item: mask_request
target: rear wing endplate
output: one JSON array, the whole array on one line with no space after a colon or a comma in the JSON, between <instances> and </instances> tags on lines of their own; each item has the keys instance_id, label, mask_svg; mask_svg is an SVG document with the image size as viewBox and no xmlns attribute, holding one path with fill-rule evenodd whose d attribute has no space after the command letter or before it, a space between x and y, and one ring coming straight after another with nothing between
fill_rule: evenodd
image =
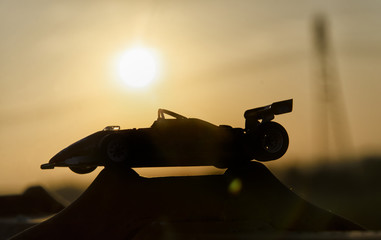
<instances>
[{"instance_id":1,"label":"rear wing endplate","mask_svg":"<svg viewBox=\"0 0 381 240\"><path fill-rule=\"evenodd\" d=\"M247 125L251 125L251 123L257 122L260 120L267 121L271 121L275 116L276 115L287 113L292 111L293 107L293 99L288 99L290 100L286 100L272 103L273 104L262 107L251 109L245 111L244 116L246 120L246 128L250 126Z\"/></svg>"}]
</instances>

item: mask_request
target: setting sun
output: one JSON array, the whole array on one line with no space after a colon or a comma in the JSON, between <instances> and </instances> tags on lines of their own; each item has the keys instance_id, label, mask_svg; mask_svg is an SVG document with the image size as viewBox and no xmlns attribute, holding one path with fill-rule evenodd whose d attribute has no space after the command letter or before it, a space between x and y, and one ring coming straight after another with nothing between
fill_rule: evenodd
<instances>
[{"instance_id":1,"label":"setting sun","mask_svg":"<svg viewBox=\"0 0 381 240\"><path fill-rule=\"evenodd\" d=\"M124 52L120 58L118 64L118 72L119 76L123 82L127 85L131 87L139 88L147 86L151 83L157 78L158 74L159 67L158 60L155 53L151 50L147 48L141 47L133 47Z\"/></svg>"}]
</instances>

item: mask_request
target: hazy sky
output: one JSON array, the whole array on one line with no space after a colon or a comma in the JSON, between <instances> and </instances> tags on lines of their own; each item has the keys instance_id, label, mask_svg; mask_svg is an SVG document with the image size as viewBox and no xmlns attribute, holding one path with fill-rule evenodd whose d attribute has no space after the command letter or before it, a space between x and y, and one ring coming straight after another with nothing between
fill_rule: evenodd
<instances>
[{"instance_id":1,"label":"hazy sky","mask_svg":"<svg viewBox=\"0 0 381 240\"><path fill-rule=\"evenodd\" d=\"M345 101L349 125L354 147L352 153L356 156L372 153L380 153L381 145L380 111L381 41L381 2L376 0L370 1L296 1L180 1L38 1L0 1L0 189L24 186L43 181L82 181L88 177L74 175L66 169L43 171L39 169L40 164L46 162L57 152L71 143L108 125L120 125L124 128L149 127L155 119L157 108L167 108L187 116L201 118L215 124L227 124L237 127L244 127L243 113L247 109L290 98L294 98L294 112L277 118L289 132L291 144L287 155L278 162L289 165L310 162L320 150L317 146L316 133L321 131L316 122L316 108L319 104L316 95L319 90L316 61L313 48L312 23L314 17L318 12L324 14L329 22L329 29L333 58ZM137 43L149 47L159 54L162 66L159 78L149 87L138 90L129 88L122 84L116 73L116 60L120 53Z\"/></svg>"}]
</instances>

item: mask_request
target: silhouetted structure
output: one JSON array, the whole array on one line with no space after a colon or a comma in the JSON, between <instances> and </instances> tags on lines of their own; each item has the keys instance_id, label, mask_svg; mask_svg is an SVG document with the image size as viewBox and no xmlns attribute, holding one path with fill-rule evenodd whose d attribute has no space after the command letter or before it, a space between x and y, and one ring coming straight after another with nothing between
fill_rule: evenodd
<instances>
[{"instance_id":1,"label":"silhouetted structure","mask_svg":"<svg viewBox=\"0 0 381 240\"><path fill-rule=\"evenodd\" d=\"M10 217L20 215L36 217L49 215L50 214L54 214L64 209L64 206L49 194L45 189L40 186L35 186L27 189L23 194L19 195L12 195L0 196L0 217Z\"/></svg>"},{"instance_id":2,"label":"silhouetted structure","mask_svg":"<svg viewBox=\"0 0 381 240\"><path fill-rule=\"evenodd\" d=\"M323 15L318 15L314 18L313 25L313 35L318 71L318 83L315 85L317 89L319 106L316 116L317 121L314 125L318 132L320 140L318 140L321 157L327 159L332 158L330 146L331 146L330 136L333 135L334 139L334 143L340 153L349 156L353 153L353 145L349 126L340 82L338 78L338 71L334 63L332 48L330 44L330 38L328 28L327 18Z\"/></svg>"}]
</instances>

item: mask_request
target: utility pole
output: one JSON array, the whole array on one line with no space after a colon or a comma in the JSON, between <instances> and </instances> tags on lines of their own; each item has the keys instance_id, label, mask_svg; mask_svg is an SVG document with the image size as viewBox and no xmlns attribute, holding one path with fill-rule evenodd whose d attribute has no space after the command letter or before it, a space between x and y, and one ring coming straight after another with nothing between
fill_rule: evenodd
<instances>
[{"instance_id":1,"label":"utility pole","mask_svg":"<svg viewBox=\"0 0 381 240\"><path fill-rule=\"evenodd\" d=\"M338 72L333 60L332 53L332 47L330 44L330 39L327 20L324 15L318 15L314 18L313 25L313 34L318 76L317 79L317 84L314 85L314 90L317 95L319 105L317 111L316 123L314 123L314 127L317 131L316 141L320 157L328 160L332 159L332 146L335 146L340 157L349 156L353 153L353 144L349 126L345 107L345 103L342 92L341 84L338 77Z\"/></svg>"}]
</instances>

